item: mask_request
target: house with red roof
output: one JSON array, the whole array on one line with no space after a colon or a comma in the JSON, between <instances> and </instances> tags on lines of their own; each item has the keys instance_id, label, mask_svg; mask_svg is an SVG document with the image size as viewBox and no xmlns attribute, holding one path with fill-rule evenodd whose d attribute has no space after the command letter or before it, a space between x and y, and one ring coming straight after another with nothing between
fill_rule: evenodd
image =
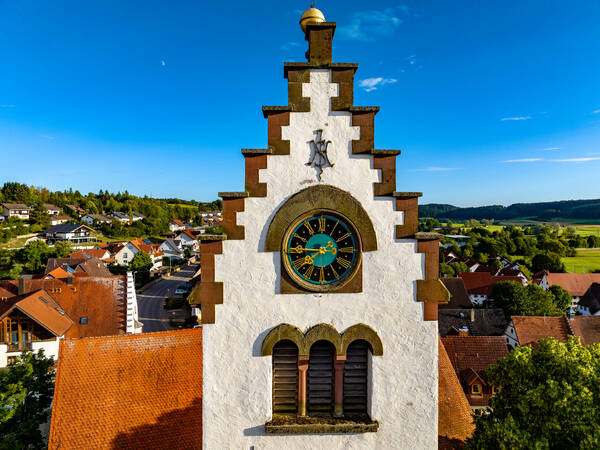
<instances>
[{"instance_id":1,"label":"house with red roof","mask_svg":"<svg viewBox=\"0 0 600 450\"><path fill-rule=\"evenodd\" d=\"M463 389L470 406L474 410L487 407L490 399L497 391L498 387L493 385L487 377L486 370L491 366L496 364L498 360L508 354L508 349L505 340L502 336L445 336L441 340Z\"/></svg>"},{"instance_id":2,"label":"house with red roof","mask_svg":"<svg viewBox=\"0 0 600 450\"><path fill-rule=\"evenodd\" d=\"M169 228L171 232L175 232L185 230L186 226L185 225L181 220L177 219L171 219L169 223Z\"/></svg>"},{"instance_id":3,"label":"house with red roof","mask_svg":"<svg viewBox=\"0 0 600 450\"><path fill-rule=\"evenodd\" d=\"M495 276L491 273L487 271L477 272L459 272L458 277L462 278L470 299L473 304L482 305L488 298L494 285L499 282L508 281L518 282L525 285L525 280L524 280L518 276Z\"/></svg>"},{"instance_id":4,"label":"house with red roof","mask_svg":"<svg viewBox=\"0 0 600 450\"><path fill-rule=\"evenodd\" d=\"M559 285L569 292L569 293L573 298L572 308L577 309L579 301L586 293L593 283L600 283L600 273L552 273L548 271L543 271L536 274L535 278L539 279L538 283L542 288L547 289L552 286Z\"/></svg>"},{"instance_id":5,"label":"house with red roof","mask_svg":"<svg viewBox=\"0 0 600 450\"><path fill-rule=\"evenodd\" d=\"M512 348L519 346L535 344L540 339L549 338L553 338L561 342L565 342L572 336L579 337L582 344L587 345L600 342L600 316L557 316L553 317L539 316L513 316L511 321L507 327L505 334L507 344Z\"/></svg>"}]
</instances>

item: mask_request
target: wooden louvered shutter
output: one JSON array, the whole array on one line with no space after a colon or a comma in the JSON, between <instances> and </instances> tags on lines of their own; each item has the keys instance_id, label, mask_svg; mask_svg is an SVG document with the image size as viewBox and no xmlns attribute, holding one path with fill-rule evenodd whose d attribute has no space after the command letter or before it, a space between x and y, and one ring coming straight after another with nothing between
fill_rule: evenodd
<instances>
[{"instance_id":1,"label":"wooden louvered shutter","mask_svg":"<svg viewBox=\"0 0 600 450\"><path fill-rule=\"evenodd\" d=\"M311 347L309 359L309 365L307 377L308 413L332 413L334 400L334 358L335 348L330 342L324 341L318 341Z\"/></svg>"},{"instance_id":2,"label":"wooden louvered shutter","mask_svg":"<svg viewBox=\"0 0 600 450\"><path fill-rule=\"evenodd\" d=\"M369 345L366 341L358 340L351 343L348 348L346 361L344 366L343 399L343 405L344 413L367 413L367 389L368 357Z\"/></svg>"},{"instance_id":3,"label":"wooden louvered shutter","mask_svg":"<svg viewBox=\"0 0 600 450\"><path fill-rule=\"evenodd\" d=\"M273 413L297 413L298 389L298 349L295 343L288 340L284 340L275 344L273 348L272 360L273 370Z\"/></svg>"}]
</instances>

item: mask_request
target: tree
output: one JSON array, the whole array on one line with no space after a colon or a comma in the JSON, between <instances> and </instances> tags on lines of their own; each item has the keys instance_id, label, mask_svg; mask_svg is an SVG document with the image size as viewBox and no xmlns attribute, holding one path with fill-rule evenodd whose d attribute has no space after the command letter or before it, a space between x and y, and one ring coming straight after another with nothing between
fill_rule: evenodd
<instances>
[{"instance_id":1,"label":"tree","mask_svg":"<svg viewBox=\"0 0 600 450\"><path fill-rule=\"evenodd\" d=\"M48 255L51 252L48 246L44 241L36 240L28 243L22 251L22 258L27 269L36 272L45 267Z\"/></svg>"},{"instance_id":2,"label":"tree","mask_svg":"<svg viewBox=\"0 0 600 450\"><path fill-rule=\"evenodd\" d=\"M494 285L490 294L490 300L498 307L502 308L508 316L534 316L549 315L547 316L561 315L563 312L556 307L554 295L550 291L546 291L537 285L532 284L525 287L521 283L513 281L504 281Z\"/></svg>"},{"instance_id":3,"label":"tree","mask_svg":"<svg viewBox=\"0 0 600 450\"><path fill-rule=\"evenodd\" d=\"M531 264L533 273L536 273L542 270L547 270L551 272L558 273L565 272L565 267L561 260L559 255L555 253L550 252L546 254L541 253L534 256Z\"/></svg>"},{"instance_id":4,"label":"tree","mask_svg":"<svg viewBox=\"0 0 600 450\"><path fill-rule=\"evenodd\" d=\"M54 376L52 368L54 362L53 358L44 356L44 351L39 349L38 353L24 352L15 364L8 367L5 372L0 372L0 449L6 449L45 448L39 426L48 420L53 396Z\"/></svg>"},{"instance_id":5,"label":"tree","mask_svg":"<svg viewBox=\"0 0 600 450\"><path fill-rule=\"evenodd\" d=\"M30 219L32 223L37 224L44 228L48 227L50 224L50 217L46 209L41 202L38 202L33 209L30 214Z\"/></svg>"},{"instance_id":6,"label":"tree","mask_svg":"<svg viewBox=\"0 0 600 450\"><path fill-rule=\"evenodd\" d=\"M502 388L490 401L491 408L475 418L476 429L472 437L467 440L465 449L591 449L600 447L600 388L600 344L593 344L586 347L582 346L577 339L572 337L567 343L560 343L554 339L541 339L538 346L525 346L517 348L486 371L491 383Z\"/></svg>"},{"instance_id":7,"label":"tree","mask_svg":"<svg viewBox=\"0 0 600 450\"><path fill-rule=\"evenodd\" d=\"M148 272L151 268L153 264L152 259L148 253L142 251L138 251L132 260L129 265L129 270L133 271L142 272Z\"/></svg>"},{"instance_id":8,"label":"tree","mask_svg":"<svg viewBox=\"0 0 600 450\"><path fill-rule=\"evenodd\" d=\"M572 302L572 297L569 292L559 285L552 285L548 290L554 297L554 302L557 308L564 311L571 306Z\"/></svg>"},{"instance_id":9,"label":"tree","mask_svg":"<svg viewBox=\"0 0 600 450\"><path fill-rule=\"evenodd\" d=\"M54 249L55 257L59 258L63 258L68 256L69 254L73 253L73 247L71 242L69 241L59 241L55 244Z\"/></svg>"}]
</instances>

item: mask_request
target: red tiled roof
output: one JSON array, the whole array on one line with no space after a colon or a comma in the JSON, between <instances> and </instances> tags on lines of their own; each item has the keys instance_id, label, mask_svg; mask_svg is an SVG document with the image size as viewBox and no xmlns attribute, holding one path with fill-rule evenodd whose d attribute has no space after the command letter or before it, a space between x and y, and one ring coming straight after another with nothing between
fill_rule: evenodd
<instances>
[{"instance_id":1,"label":"red tiled roof","mask_svg":"<svg viewBox=\"0 0 600 450\"><path fill-rule=\"evenodd\" d=\"M6 302L3 302L0 312L0 320L11 313L14 309L18 309L51 332L56 336L62 336L72 326L73 322L64 312L46 291L40 290L24 296L17 296Z\"/></svg>"},{"instance_id":2,"label":"red tiled roof","mask_svg":"<svg viewBox=\"0 0 600 450\"><path fill-rule=\"evenodd\" d=\"M593 282L600 283L600 273L547 273L546 278L549 286L559 285L569 292L573 296L583 296L589 288Z\"/></svg>"},{"instance_id":3,"label":"red tiled roof","mask_svg":"<svg viewBox=\"0 0 600 450\"><path fill-rule=\"evenodd\" d=\"M74 322L73 326L67 331L65 338L75 338L93 336L106 336L124 334L126 330L126 298L125 288L126 276L97 277L83 276L73 276L69 285L68 279L39 279L23 280L25 293L30 293L41 289L45 289ZM18 292L18 281L11 280L14 292ZM81 317L88 317L88 324L79 323Z\"/></svg>"},{"instance_id":4,"label":"red tiled roof","mask_svg":"<svg viewBox=\"0 0 600 450\"><path fill-rule=\"evenodd\" d=\"M67 278L71 275L68 272L61 267L57 267L57 268L49 272L44 275L44 278L51 279L60 279Z\"/></svg>"},{"instance_id":5,"label":"red tiled roof","mask_svg":"<svg viewBox=\"0 0 600 450\"><path fill-rule=\"evenodd\" d=\"M491 365L495 365L498 359L507 355L508 351L505 338L501 336L449 336L441 338L454 368L459 375L465 371L471 370L475 372L484 379L483 372Z\"/></svg>"},{"instance_id":6,"label":"red tiled roof","mask_svg":"<svg viewBox=\"0 0 600 450\"><path fill-rule=\"evenodd\" d=\"M439 308L451 309L464 308L472 308L472 303L466 290L463 279L458 277L453 277L451 278L441 278L442 283L446 286L451 295L450 300L447 304L440 304Z\"/></svg>"},{"instance_id":7,"label":"red tiled roof","mask_svg":"<svg viewBox=\"0 0 600 450\"><path fill-rule=\"evenodd\" d=\"M103 259L109 252L105 249L99 249L92 248L79 250L69 255L70 258L78 258L89 259L95 257L99 259Z\"/></svg>"},{"instance_id":8,"label":"red tiled roof","mask_svg":"<svg viewBox=\"0 0 600 450\"><path fill-rule=\"evenodd\" d=\"M145 448L155 450L178 448L202 448L202 328L122 336L60 341L60 345L48 449L73 449L96 448L132 449Z\"/></svg>"},{"instance_id":9,"label":"red tiled roof","mask_svg":"<svg viewBox=\"0 0 600 450\"><path fill-rule=\"evenodd\" d=\"M439 355L439 362L438 366L439 376L438 399L438 435L441 440L452 440L465 441L474 432L474 426L470 407L444 346L441 340L438 341Z\"/></svg>"},{"instance_id":10,"label":"red tiled roof","mask_svg":"<svg viewBox=\"0 0 600 450\"><path fill-rule=\"evenodd\" d=\"M520 345L525 345L534 343L538 340L544 338L552 337L561 342L566 342L570 333L566 318L561 316L557 317L527 316L513 316L512 319L517 337Z\"/></svg>"},{"instance_id":11,"label":"red tiled roof","mask_svg":"<svg viewBox=\"0 0 600 450\"><path fill-rule=\"evenodd\" d=\"M522 280L518 277L502 276L492 276L492 274L488 272L459 272L458 276L462 278L468 293L474 295L489 295L493 286L498 282L509 281L514 281L522 284Z\"/></svg>"},{"instance_id":12,"label":"red tiled roof","mask_svg":"<svg viewBox=\"0 0 600 450\"><path fill-rule=\"evenodd\" d=\"M539 339L552 337L561 342L566 342L571 335L579 337L582 345L588 345L600 342L600 316L576 316L570 319L565 316L560 317L518 316L513 316L512 318L515 329L520 345L525 345L534 343Z\"/></svg>"},{"instance_id":13,"label":"red tiled roof","mask_svg":"<svg viewBox=\"0 0 600 450\"><path fill-rule=\"evenodd\" d=\"M172 223L176 225L182 227L180 226L185 226L185 224L180 220L176 219L172 219L171 222Z\"/></svg>"}]
</instances>

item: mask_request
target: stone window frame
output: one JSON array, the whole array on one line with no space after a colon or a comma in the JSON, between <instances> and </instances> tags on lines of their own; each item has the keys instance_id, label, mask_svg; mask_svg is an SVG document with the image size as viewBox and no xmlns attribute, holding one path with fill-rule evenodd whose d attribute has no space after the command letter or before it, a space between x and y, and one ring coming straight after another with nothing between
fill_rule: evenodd
<instances>
[{"instance_id":1,"label":"stone window frame","mask_svg":"<svg viewBox=\"0 0 600 450\"><path fill-rule=\"evenodd\" d=\"M288 340L294 343L298 349L298 406L297 417L301 419L308 418L307 409L307 374L309 366L310 349L314 343L322 340L330 342L335 349L334 364L334 388L335 398L334 403L333 418L343 418L343 375L348 347L353 341L364 340L369 344L372 356L383 356L383 343L375 330L366 324L360 323L349 327L343 333L339 333L336 328L329 324L321 323L309 328L304 334L298 327L286 323L282 323L271 330L265 337L262 344L262 356L272 356L274 347L278 341ZM346 421L337 425L313 423L298 423L282 425L274 425L268 422L265 429L269 433L306 433L329 432L341 433L350 432L368 432L377 431L379 425L376 421L356 423ZM370 376L368 382L372 382Z\"/></svg>"}]
</instances>

